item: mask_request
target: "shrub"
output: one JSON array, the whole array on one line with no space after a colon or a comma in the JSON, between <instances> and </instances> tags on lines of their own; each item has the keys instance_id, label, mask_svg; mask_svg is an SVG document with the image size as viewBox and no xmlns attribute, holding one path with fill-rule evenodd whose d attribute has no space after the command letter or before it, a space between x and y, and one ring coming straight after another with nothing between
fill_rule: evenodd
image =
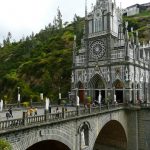
<instances>
[{"instance_id":1,"label":"shrub","mask_svg":"<svg viewBox=\"0 0 150 150\"><path fill-rule=\"evenodd\" d=\"M9 142L3 139L0 139L0 150L12 150L12 147Z\"/></svg>"},{"instance_id":2,"label":"shrub","mask_svg":"<svg viewBox=\"0 0 150 150\"><path fill-rule=\"evenodd\" d=\"M90 96L88 96L87 99L88 103L91 103L92 100Z\"/></svg>"},{"instance_id":3,"label":"shrub","mask_svg":"<svg viewBox=\"0 0 150 150\"><path fill-rule=\"evenodd\" d=\"M22 105L23 103L23 107L29 107L29 102L23 102Z\"/></svg>"}]
</instances>

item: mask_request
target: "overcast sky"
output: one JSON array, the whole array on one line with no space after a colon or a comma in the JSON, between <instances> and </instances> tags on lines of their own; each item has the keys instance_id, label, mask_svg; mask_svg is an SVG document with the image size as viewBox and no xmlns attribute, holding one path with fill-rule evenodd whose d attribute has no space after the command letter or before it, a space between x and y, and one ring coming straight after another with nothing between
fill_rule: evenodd
<instances>
[{"instance_id":1,"label":"overcast sky","mask_svg":"<svg viewBox=\"0 0 150 150\"><path fill-rule=\"evenodd\" d=\"M75 13L80 16L84 16L85 0L0 0L0 6L1 4L0 13L0 43L2 43L2 39L6 38L8 32L11 32L12 36L12 39L18 40L24 36L31 35L32 31L35 33L37 33L51 22L52 23L54 17L57 13L57 8L59 7L62 14L63 22L68 21L72 21ZM121 2L122 7L125 8L131 5L138 3L140 4L149 2L150 0L116 0L116 1L119 7ZM88 2L88 11L92 10L91 9L91 3L95 4L96 0L87 0Z\"/></svg>"}]
</instances>

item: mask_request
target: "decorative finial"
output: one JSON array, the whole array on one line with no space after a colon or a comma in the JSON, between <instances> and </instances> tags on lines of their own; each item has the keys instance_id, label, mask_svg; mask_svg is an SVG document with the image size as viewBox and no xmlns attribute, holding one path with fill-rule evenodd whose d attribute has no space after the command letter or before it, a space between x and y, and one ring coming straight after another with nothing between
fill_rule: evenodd
<instances>
[{"instance_id":1,"label":"decorative finial","mask_svg":"<svg viewBox=\"0 0 150 150\"><path fill-rule=\"evenodd\" d=\"M122 9L122 2L120 2L120 9Z\"/></svg>"},{"instance_id":2,"label":"decorative finial","mask_svg":"<svg viewBox=\"0 0 150 150\"><path fill-rule=\"evenodd\" d=\"M95 10L94 9L93 2L91 5L91 11Z\"/></svg>"},{"instance_id":3,"label":"decorative finial","mask_svg":"<svg viewBox=\"0 0 150 150\"><path fill-rule=\"evenodd\" d=\"M128 27L128 22L126 20L125 24L126 30Z\"/></svg>"},{"instance_id":4,"label":"decorative finial","mask_svg":"<svg viewBox=\"0 0 150 150\"><path fill-rule=\"evenodd\" d=\"M87 17L87 0L85 0L85 17Z\"/></svg>"}]
</instances>

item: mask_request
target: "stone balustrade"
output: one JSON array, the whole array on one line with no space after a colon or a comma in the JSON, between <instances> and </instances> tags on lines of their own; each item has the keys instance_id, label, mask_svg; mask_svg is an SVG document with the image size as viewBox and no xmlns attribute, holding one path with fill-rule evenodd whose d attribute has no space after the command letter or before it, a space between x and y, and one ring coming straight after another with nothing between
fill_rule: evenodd
<instances>
[{"instance_id":1,"label":"stone balustrade","mask_svg":"<svg viewBox=\"0 0 150 150\"><path fill-rule=\"evenodd\" d=\"M90 114L103 113L108 111L112 111L120 109L122 109L130 107L130 108L134 106L134 108L138 106L138 108L145 107L150 107L150 104L132 105L127 104L129 105L121 104L116 104L111 105L102 105L94 107L86 108L82 107L78 107L76 111L65 111L65 109L62 109L62 112L56 113L51 114L46 111L44 115L40 115L28 117L26 114L26 112L23 112L23 118L9 120L3 121L0 122L0 132L2 132L4 130L14 129L23 127L32 125L36 124L35 125L42 123L47 122L57 121L65 119L73 118L81 116L89 115Z\"/></svg>"}]
</instances>

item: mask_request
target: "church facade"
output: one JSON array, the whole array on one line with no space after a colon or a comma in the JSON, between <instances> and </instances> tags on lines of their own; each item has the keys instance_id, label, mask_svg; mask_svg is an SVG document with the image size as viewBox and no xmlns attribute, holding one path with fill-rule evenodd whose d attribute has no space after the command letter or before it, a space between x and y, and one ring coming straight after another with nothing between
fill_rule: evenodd
<instances>
[{"instance_id":1,"label":"church facade","mask_svg":"<svg viewBox=\"0 0 150 150\"><path fill-rule=\"evenodd\" d=\"M73 61L72 72L72 82L71 89L74 96L78 95L81 103L85 103L87 98L90 97L92 101L97 100L101 97L101 102L106 103L107 101L112 102L116 101L119 103L134 103L149 102L150 96L150 80L149 76L150 70L150 43L146 44L139 44L138 31L135 35L132 27L131 29L131 35L129 38L128 29L128 25L127 21L123 26L122 13L121 9L117 7L115 1L109 0L97 0L95 5L89 14L85 8L85 25L84 34L83 38L81 42L81 48L77 50L76 43L76 36L74 39Z\"/></svg>"}]
</instances>

